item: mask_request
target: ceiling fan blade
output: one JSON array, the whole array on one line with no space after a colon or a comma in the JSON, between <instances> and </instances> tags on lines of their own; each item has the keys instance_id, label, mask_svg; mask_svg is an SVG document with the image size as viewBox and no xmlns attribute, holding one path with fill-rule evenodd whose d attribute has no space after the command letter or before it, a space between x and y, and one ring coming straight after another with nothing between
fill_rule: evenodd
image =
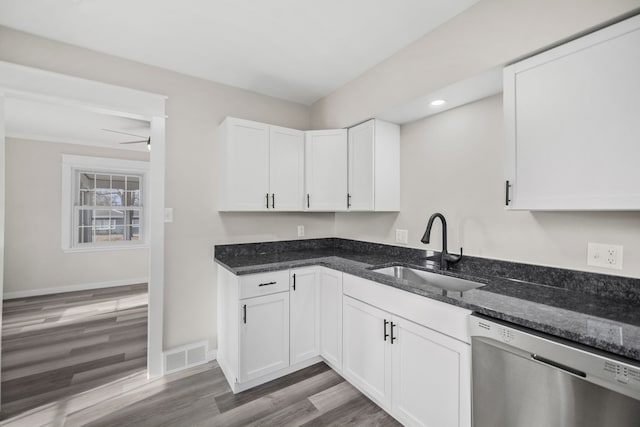
<instances>
[{"instance_id":1,"label":"ceiling fan blade","mask_svg":"<svg viewBox=\"0 0 640 427\"><path fill-rule=\"evenodd\" d=\"M126 135L133 136L141 138L147 138L146 136L120 131L115 130L111 129L102 128L101 130L104 131L121 134Z\"/></svg>"}]
</instances>

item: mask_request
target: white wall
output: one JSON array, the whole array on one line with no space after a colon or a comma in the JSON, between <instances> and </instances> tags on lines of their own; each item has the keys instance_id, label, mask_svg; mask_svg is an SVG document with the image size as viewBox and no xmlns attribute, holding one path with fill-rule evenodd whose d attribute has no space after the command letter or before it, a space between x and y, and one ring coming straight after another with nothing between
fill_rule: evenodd
<instances>
[{"instance_id":1,"label":"white wall","mask_svg":"<svg viewBox=\"0 0 640 427\"><path fill-rule=\"evenodd\" d=\"M420 241L430 215L435 212L443 212L448 222L449 250L456 254L462 245L466 254L477 256L635 277L640 277L640 212L555 212L508 211L504 209L504 134L501 96L494 96L459 108L402 126L401 131L401 214L336 213L336 232L338 236L385 243L395 243L395 228L407 229L409 233L409 246L439 250L441 246L441 230L439 221L433 230L431 244L425 246ZM624 269L620 271L586 267L587 242L600 242L624 245Z\"/></svg>"},{"instance_id":2,"label":"white wall","mask_svg":"<svg viewBox=\"0 0 640 427\"><path fill-rule=\"evenodd\" d=\"M425 247L419 242L429 216L436 211L443 212L449 221L450 249L454 253L462 244L466 254L636 277L640 277L640 213L537 213L504 211L504 131L500 96L474 103L402 127L401 184L402 202L400 214L336 214L336 235L386 243L395 243L395 228L409 229L410 246ZM452 83L471 77L480 72L515 60L566 38L607 22L640 7L639 0L618 0L603 2L598 0L570 1L485 0L477 4L312 106L312 122L314 127L335 127L346 126L377 115ZM586 265L586 245L588 241L624 244L624 267L622 271L595 269ZM440 239L434 235L430 248L440 249Z\"/></svg>"},{"instance_id":3,"label":"white wall","mask_svg":"<svg viewBox=\"0 0 640 427\"><path fill-rule=\"evenodd\" d=\"M344 127L370 118L451 84L474 76L481 72L504 64L617 17L640 7L640 0L563 0L483 0L353 80L312 106L313 127Z\"/></svg>"},{"instance_id":4,"label":"white wall","mask_svg":"<svg viewBox=\"0 0 640 427\"><path fill-rule=\"evenodd\" d=\"M164 347L169 348L197 341L208 340L213 349L216 345L216 302L215 267L210 255L212 245L225 243L289 239L297 238L297 224L305 225L306 237L325 237L334 235L334 215L330 213L306 214L219 214L216 209L215 182L215 147L216 127L228 115L301 129L307 129L310 122L309 109L304 106L187 76L0 27L0 60L11 62L123 86L167 95L166 154L166 207L174 207L174 222L166 225L165 244Z\"/></svg>"},{"instance_id":5,"label":"white wall","mask_svg":"<svg viewBox=\"0 0 640 427\"><path fill-rule=\"evenodd\" d=\"M49 291L65 287L106 283L129 283L136 279L145 279L148 275L148 249L139 249L75 253L64 253L61 248L61 240L62 154L68 154L147 161L149 157L148 153L77 145L7 138L6 147L6 202L4 296L39 291Z\"/></svg>"}]
</instances>

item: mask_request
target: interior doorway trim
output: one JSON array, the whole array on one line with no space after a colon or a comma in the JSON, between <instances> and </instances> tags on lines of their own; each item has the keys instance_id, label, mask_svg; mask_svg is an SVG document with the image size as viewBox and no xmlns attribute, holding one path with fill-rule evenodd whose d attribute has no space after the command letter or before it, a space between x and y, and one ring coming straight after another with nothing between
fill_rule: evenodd
<instances>
[{"instance_id":1,"label":"interior doorway trim","mask_svg":"<svg viewBox=\"0 0 640 427\"><path fill-rule=\"evenodd\" d=\"M143 119L150 122L151 138L154 144L150 154L149 242L148 319L148 345L147 358L148 378L163 376L163 300L164 278L164 217L165 167L165 96L74 77L43 70L0 61L0 220L0 235L2 243L0 257L0 274L3 270L4 234L5 153L4 114L4 96L20 97L77 107L87 110L124 117ZM0 292L3 291L2 273L0 275Z\"/></svg>"}]
</instances>

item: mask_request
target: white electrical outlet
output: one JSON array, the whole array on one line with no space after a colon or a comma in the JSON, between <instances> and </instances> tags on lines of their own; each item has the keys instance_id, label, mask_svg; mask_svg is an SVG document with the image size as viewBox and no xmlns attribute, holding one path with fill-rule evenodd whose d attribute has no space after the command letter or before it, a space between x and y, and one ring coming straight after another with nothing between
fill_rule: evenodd
<instances>
[{"instance_id":1,"label":"white electrical outlet","mask_svg":"<svg viewBox=\"0 0 640 427\"><path fill-rule=\"evenodd\" d=\"M408 230L400 229L396 229L396 241L397 243L408 244Z\"/></svg>"},{"instance_id":2,"label":"white electrical outlet","mask_svg":"<svg viewBox=\"0 0 640 427\"><path fill-rule=\"evenodd\" d=\"M587 250L587 265L604 268L622 270L623 261L623 246L619 245L615 245L589 242Z\"/></svg>"},{"instance_id":3,"label":"white electrical outlet","mask_svg":"<svg viewBox=\"0 0 640 427\"><path fill-rule=\"evenodd\" d=\"M304 225L298 225L297 228L297 233L298 237L304 237L305 233Z\"/></svg>"}]
</instances>

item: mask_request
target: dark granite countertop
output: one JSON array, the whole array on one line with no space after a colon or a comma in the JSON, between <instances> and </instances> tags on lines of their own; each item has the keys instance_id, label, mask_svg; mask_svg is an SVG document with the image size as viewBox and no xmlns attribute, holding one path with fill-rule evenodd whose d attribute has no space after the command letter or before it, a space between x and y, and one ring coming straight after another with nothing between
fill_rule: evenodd
<instances>
[{"instance_id":1,"label":"dark granite countertop","mask_svg":"<svg viewBox=\"0 0 640 427\"><path fill-rule=\"evenodd\" d=\"M394 265L402 265L440 273L437 261L425 259L426 251L340 239L311 239L302 241L216 246L215 261L237 275L251 274L314 265L320 265L407 291L425 297L466 308L487 316L601 350L640 363L640 279L628 278L470 257L466 257L445 274L484 282L486 286L461 293L448 292L445 296L440 289L429 285L420 285L372 271L370 269ZM612 334L605 330L611 327L617 331Z\"/></svg>"}]
</instances>

